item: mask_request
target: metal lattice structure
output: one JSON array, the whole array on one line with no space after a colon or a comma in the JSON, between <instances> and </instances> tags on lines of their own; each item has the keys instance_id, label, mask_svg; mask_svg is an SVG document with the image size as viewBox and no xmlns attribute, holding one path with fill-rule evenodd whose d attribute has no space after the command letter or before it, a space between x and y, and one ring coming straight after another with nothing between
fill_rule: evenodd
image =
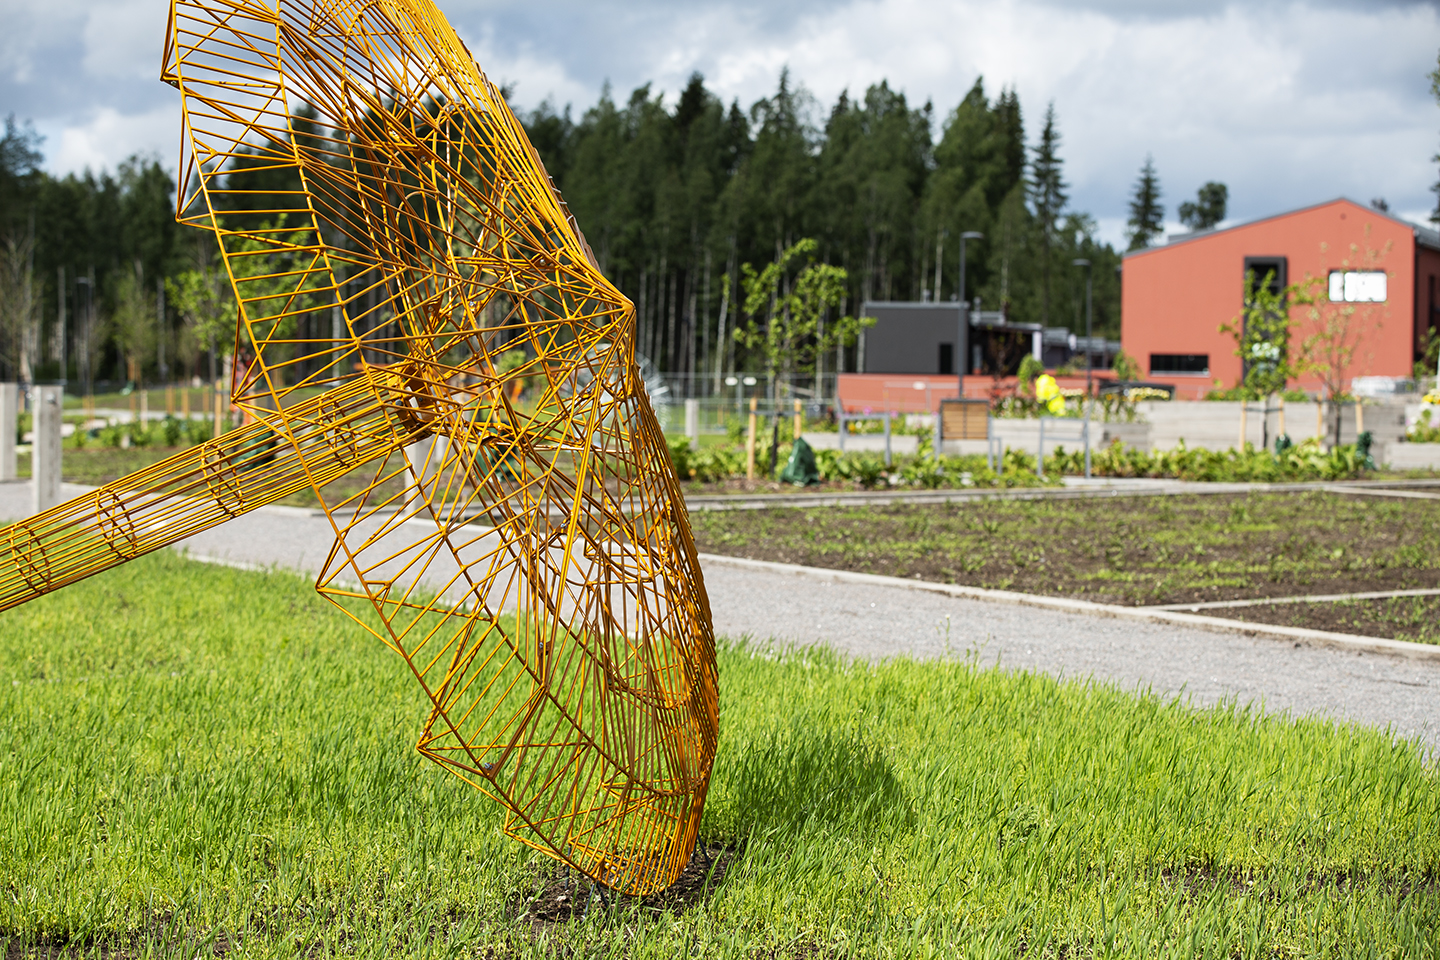
<instances>
[{"instance_id":1,"label":"metal lattice structure","mask_svg":"<svg viewBox=\"0 0 1440 960\"><path fill-rule=\"evenodd\" d=\"M232 397L250 425L0 531L0 610L11 607L302 490L314 490L331 520L336 542L316 587L403 657L432 704L417 748L505 806L507 832L617 890L644 895L677 878L694 846L717 740L717 682L709 608L682 498L634 358L634 307L605 278L517 120L430 0L176 0L172 3L162 77L183 93L186 145L178 219L215 232L238 306ZM327 482L364 470L366 489L343 499L327 493Z\"/></svg>"}]
</instances>

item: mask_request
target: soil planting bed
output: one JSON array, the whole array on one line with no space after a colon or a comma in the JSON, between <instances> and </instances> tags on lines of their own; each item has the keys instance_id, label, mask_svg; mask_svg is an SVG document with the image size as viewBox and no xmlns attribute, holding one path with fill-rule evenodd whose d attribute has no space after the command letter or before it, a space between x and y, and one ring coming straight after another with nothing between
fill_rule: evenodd
<instances>
[{"instance_id":1,"label":"soil planting bed","mask_svg":"<svg viewBox=\"0 0 1440 960\"><path fill-rule=\"evenodd\" d=\"M1128 605L1146 605L1440 587L1440 501L1351 497L1315 491L1301 493L970 502L952 504L837 507L692 513L691 518L699 551L742 557ZM1358 614L1320 614L1321 604L1304 604L1272 614L1294 619L1272 621L1334 630L1337 616L1353 618ZM1370 635L1392 636L1417 633L1407 618L1376 615ZM1207 614L1262 619L1254 607Z\"/></svg>"},{"instance_id":2,"label":"soil planting bed","mask_svg":"<svg viewBox=\"0 0 1440 960\"><path fill-rule=\"evenodd\" d=\"M1440 643L1440 596L1281 604L1236 608L1205 609L1199 612L1209 615L1251 622L1291 626L1433 644Z\"/></svg>"}]
</instances>

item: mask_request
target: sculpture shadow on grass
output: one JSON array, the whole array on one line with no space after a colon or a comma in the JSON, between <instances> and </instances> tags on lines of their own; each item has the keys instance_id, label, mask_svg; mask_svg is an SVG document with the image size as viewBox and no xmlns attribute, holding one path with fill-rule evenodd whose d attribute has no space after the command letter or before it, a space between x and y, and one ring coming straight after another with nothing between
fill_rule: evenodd
<instances>
[{"instance_id":1,"label":"sculpture shadow on grass","mask_svg":"<svg viewBox=\"0 0 1440 960\"><path fill-rule=\"evenodd\" d=\"M739 749L728 764L731 824L724 824L738 833L800 833L813 824L846 831L866 832L884 825L887 829L908 828L916 820L912 802L894 769L888 751L856 729L837 729L797 714L787 727L776 729Z\"/></svg>"}]
</instances>

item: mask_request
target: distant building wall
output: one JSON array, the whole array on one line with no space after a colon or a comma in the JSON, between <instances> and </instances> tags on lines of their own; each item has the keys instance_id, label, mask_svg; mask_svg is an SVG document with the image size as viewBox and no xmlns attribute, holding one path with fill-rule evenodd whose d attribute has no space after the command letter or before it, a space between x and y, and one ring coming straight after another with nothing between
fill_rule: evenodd
<instances>
[{"instance_id":1,"label":"distant building wall","mask_svg":"<svg viewBox=\"0 0 1440 960\"><path fill-rule=\"evenodd\" d=\"M1347 200L1339 200L1243 225L1174 241L1167 245L1129 254L1124 258L1122 281L1122 343L1151 379L1176 383L1182 398L1201 396L1218 380L1227 388L1241 379L1242 365L1232 336L1219 332L1220 325L1239 317L1243 304L1247 259L1259 272L1272 263L1281 266L1287 283L1318 276L1323 281L1331 270L1381 268L1388 278L1385 303L1354 303L1358 345L1345 379L1361 376L1411 376L1420 332L1440 317L1440 298L1432 311L1428 298L1431 284L1440 285L1440 252L1418 247L1416 227ZM1293 309L1292 355L1311 328L1303 310ZM1309 375L1298 382L1303 389L1318 389L1319 379Z\"/></svg>"},{"instance_id":2,"label":"distant building wall","mask_svg":"<svg viewBox=\"0 0 1440 960\"><path fill-rule=\"evenodd\" d=\"M866 302L861 315L876 318L876 324L865 332L863 373L894 374L950 375L956 372L955 364L968 356L967 340L959 328L961 313L958 303L932 302Z\"/></svg>"}]
</instances>

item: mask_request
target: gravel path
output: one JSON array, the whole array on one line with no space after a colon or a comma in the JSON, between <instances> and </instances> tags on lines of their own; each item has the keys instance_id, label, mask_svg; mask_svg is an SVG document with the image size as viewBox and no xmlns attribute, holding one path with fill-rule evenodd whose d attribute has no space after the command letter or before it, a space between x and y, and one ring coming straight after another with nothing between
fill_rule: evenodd
<instances>
[{"instance_id":1,"label":"gravel path","mask_svg":"<svg viewBox=\"0 0 1440 960\"><path fill-rule=\"evenodd\" d=\"M1092 677L1208 705L1224 700L1261 705L1268 711L1320 716L1392 729L1397 735L1419 738L1430 751L1440 752L1440 662L1343 651L1264 638L951 597L890 586L833 583L802 576L743 569L716 562L705 569L717 635L801 643L825 643L858 657L879 658L904 654L925 657L962 656L973 650L982 663L1076 678ZM329 520L308 510L271 506L189 539L182 547L191 554L209 559L315 572L323 562L333 541ZM28 513L28 483L0 483L0 518L20 518ZM84 488L66 486L67 497Z\"/></svg>"}]
</instances>

